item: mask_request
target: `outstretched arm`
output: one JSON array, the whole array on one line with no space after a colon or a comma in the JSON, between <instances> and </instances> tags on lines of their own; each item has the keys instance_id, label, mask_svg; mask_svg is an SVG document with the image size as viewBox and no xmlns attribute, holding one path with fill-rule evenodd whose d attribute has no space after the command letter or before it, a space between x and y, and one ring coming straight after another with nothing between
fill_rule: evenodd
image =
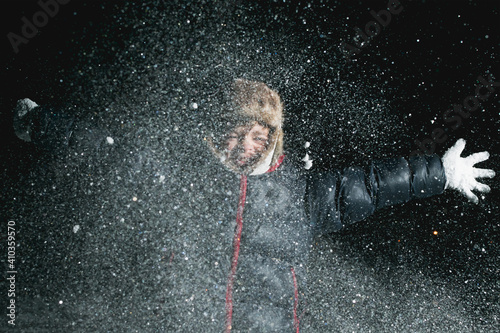
<instances>
[{"instance_id":1,"label":"outstretched arm","mask_svg":"<svg viewBox=\"0 0 500 333\"><path fill-rule=\"evenodd\" d=\"M25 98L18 101L14 111L14 115L13 124L16 135L24 141L31 142L36 146L44 150L56 152L66 149L69 145L78 146L81 150L94 149L98 149L107 144L112 144L115 142L106 129L98 126L91 122L80 118L71 112L48 106L41 106L29 99Z\"/></svg>"},{"instance_id":2,"label":"outstretched arm","mask_svg":"<svg viewBox=\"0 0 500 333\"><path fill-rule=\"evenodd\" d=\"M445 190L449 188L458 190L463 194L471 201L477 204L479 200L477 196L471 192L475 190L486 193L490 191L490 187L477 181L476 178L491 178L495 176L495 172L490 169L482 169L473 167L475 164L486 160L490 157L487 151L476 153L464 158L460 157L460 156L464 149L466 143L464 139L459 139L443 156L442 160L446 176Z\"/></svg>"},{"instance_id":3,"label":"outstretched arm","mask_svg":"<svg viewBox=\"0 0 500 333\"><path fill-rule=\"evenodd\" d=\"M425 156L421 155L406 159L402 157L373 161L367 169L356 167L349 167L342 170L333 170L328 172L313 174L309 180L306 205L312 225L320 234L339 230L344 226L364 219L373 214L375 210L385 207L406 202L412 199L429 197L444 192L446 177L440 157L436 155Z\"/></svg>"},{"instance_id":4,"label":"outstretched arm","mask_svg":"<svg viewBox=\"0 0 500 333\"><path fill-rule=\"evenodd\" d=\"M412 199L425 198L442 193L447 188L456 189L465 194L470 200L477 202L477 197L470 191L477 190L488 193L489 186L477 182L475 178L492 177L496 174L491 170L473 168L474 164L486 160L489 156L488 152L477 153L465 158L459 157L465 145L465 140L460 140L446 152L442 159L438 155L414 156L407 159L401 157L377 161L373 161L367 170L357 167L349 167L341 170L318 173L310 177L308 185L306 206L308 210L311 223L320 233L336 231L340 229L345 225L360 221L373 214L375 210L392 205L404 203Z\"/></svg>"}]
</instances>

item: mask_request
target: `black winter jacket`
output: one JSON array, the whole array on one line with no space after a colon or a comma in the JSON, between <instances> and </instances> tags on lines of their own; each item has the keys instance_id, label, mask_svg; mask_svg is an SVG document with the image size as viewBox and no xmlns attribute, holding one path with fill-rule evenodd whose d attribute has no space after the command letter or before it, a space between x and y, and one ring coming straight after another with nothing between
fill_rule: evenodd
<instances>
[{"instance_id":1,"label":"black winter jacket","mask_svg":"<svg viewBox=\"0 0 500 333\"><path fill-rule=\"evenodd\" d=\"M415 156L408 159L402 157L375 161L365 170L358 167L352 167L324 172L300 169L283 157L268 173L252 176L230 174L221 167L217 182L225 182L224 187L230 189L235 201L229 202L214 202L213 206L220 210L220 222L208 221L200 225L211 226L199 238L181 241L194 243L193 248L205 246L212 249L211 258L200 258L194 266L199 267L198 272L186 272L186 262L178 255L173 256L169 268L170 284L166 287L166 295L172 310L168 326L168 330L185 331L199 328L206 332L248 332L298 332L300 328L300 316L304 309L303 295L307 287L306 272L308 253L315 235L337 231L346 225L365 219L378 209L406 202L415 198L424 198L444 192L446 178L441 160L437 155L427 156ZM65 132L75 135L70 129L72 125L68 121L68 126L58 126ZM45 122L41 122L39 128L47 128Z\"/></svg>"},{"instance_id":2,"label":"black winter jacket","mask_svg":"<svg viewBox=\"0 0 500 333\"><path fill-rule=\"evenodd\" d=\"M344 226L364 219L383 207L406 202L414 198L423 198L442 193L444 189L445 175L440 158L435 155L413 157L408 160L404 158L396 158L373 162L367 171L357 167L352 167L320 173L298 170L286 162L274 171L265 175L248 177L247 199L243 219L243 228L235 280L240 282L234 290L235 313L232 325L236 328L251 329L258 331L297 331L300 325L299 318L303 303L300 296L306 287L305 269L307 265L307 251L315 234L337 231Z\"/></svg>"}]
</instances>

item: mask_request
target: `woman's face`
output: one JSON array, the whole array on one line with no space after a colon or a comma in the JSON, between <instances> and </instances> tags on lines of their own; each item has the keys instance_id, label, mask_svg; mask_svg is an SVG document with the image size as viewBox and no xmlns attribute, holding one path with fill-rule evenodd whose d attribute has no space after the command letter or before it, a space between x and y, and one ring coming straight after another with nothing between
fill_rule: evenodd
<instances>
[{"instance_id":1,"label":"woman's face","mask_svg":"<svg viewBox=\"0 0 500 333\"><path fill-rule=\"evenodd\" d=\"M226 145L225 149L227 161L237 168L242 170L246 170L258 161L262 155L263 152L267 150L269 143L269 129L255 122L248 125L236 127L227 134L225 143Z\"/></svg>"}]
</instances>

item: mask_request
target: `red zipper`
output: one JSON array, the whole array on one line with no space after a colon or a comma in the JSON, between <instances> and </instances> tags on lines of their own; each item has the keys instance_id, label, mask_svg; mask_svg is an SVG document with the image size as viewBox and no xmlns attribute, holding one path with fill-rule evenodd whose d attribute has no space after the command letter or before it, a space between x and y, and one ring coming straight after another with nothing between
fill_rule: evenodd
<instances>
[{"instance_id":1,"label":"red zipper","mask_svg":"<svg viewBox=\"0 0 500 333\"><path fill-rule=\"evenodd\" d=\"M226 293L226 301L225 306L226 310L225 331L226 333L230 333L232 328L233 300L233 295L234 279L236 275L241 240L241 236L243 227L243 213L246 199L247 183L247 175L241 175L240 182L240 190L236 221L236 228L233 243L233 248L234 248L230 272L228 278ZM294 269L291 267L292 276L294 288L294 306L293 311L294 323L294 327L297 333L299 333L299 319L297 315L298 299L298 291L297 282ZM281 155L276 164L270 168L267 172L272 172L278 168L282 162L285 156Z\"/></svg>"},{"instance_id":2,"label":"red zipper","mask_svg":"<svg viewBox=\"0 0 500 333\"><path fill-rule=\"evenodd\" d=\"M295 271L293 267L291 267L291 270L294 288L294 305L293 309L294 325L295 330L296 328L296 333L299 333L299 319L297 314L298 302L298 288L296 276Z\"/></svg>"},{"instance_id":3,"label":"red zipper","mask_svg":"<svg viewBox=\"0 0 500 333\"><path fill-rule=\"evenodd\" d=\"M232 295L233 291L234 280L236 273L237 266L240 247L242 230L243 226L243 219L242 219L244 207L246 199L247 179L247 175L241 175L240 184L240 193L238 207L237 211L236 224L237 222L233 244L234 249L230 273L228 279L226 294L226 317L225 332L228 333L231 331L232 325L232 321L233 299Z\"/></svg>"}]
</instances>

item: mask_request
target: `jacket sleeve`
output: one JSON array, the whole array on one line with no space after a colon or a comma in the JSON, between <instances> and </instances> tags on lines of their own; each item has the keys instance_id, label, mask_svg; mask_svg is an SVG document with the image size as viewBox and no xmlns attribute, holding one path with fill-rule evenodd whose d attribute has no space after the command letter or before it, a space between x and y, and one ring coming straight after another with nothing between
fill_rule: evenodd
<instances>
[{"instance_id":1,"label":"jacket sleeve","mask_svg":"<svg viewBox=\"0 0 500 333\"><path fill-rule=\"evenodd\" d=\"M45 150L54 150L64 146L67 146L72 135L75 120L74 116L68 113L62 112L52 107L46 106L39 106L26 116L29 117L31 142L37 146Z\"/></svg>"},{"instance_id":2,"label":"jacket sleeve","mask_svg":"<svg viewBox=\"0 0 500 333\"><path fill-rule=\"evenodd\" d=\"M106 144L106 140L109 132L105 129L84 118L79 117L67 111L48 106L38 106L29 116L30 135L32 143L43 150L54 152L62 152L70 146L78 147L81 151L92 149L97 149Z\"/></svg>"},{"instance_id":3,"label":"jacket sleeve","mask_svg":"<svg viewBox=\"0 0 500 333\"><path fill-rule=\"evenodd\" d=\"M421 156L414 156L407 159L401 157L372 162L367 170L357 167L348 167L341 171L337 170L314 174L308 181L307 187L306 206L312 226L320 233L326 233L340 230L344 226L364 219L373 214L375 210L388 206L404 203L415 198L424 198L443 193L446 179L441 159L436 155Z\"/></svg>"}]
</instances>

